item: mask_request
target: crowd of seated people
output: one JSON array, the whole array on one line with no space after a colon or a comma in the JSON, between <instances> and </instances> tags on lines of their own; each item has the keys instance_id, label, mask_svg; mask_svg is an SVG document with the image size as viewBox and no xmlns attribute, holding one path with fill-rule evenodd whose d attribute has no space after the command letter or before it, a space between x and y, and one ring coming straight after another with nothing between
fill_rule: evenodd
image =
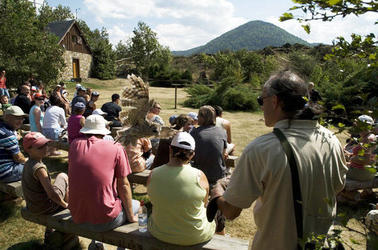
<instances>
[{"instance_id":1,"label":"crowd of seated people","mask_svg":"<svg viewBox=\"0 0 378 250\"><path fill-rule=\"evenodd\" d=\"M131 198L131 191L126 176L132 172L140 172L151 167L154 161L149 138L140 138L135 145L130 145L124 148L120 144L104 140L110 133L108 124L119 120L119 108L119 95L112 95L112 102L103 105L103 109L96 109L86 119L83 115L89 103L81 101L84 96L82 85L70 107L70 117L66 120L66 113L59 97L55 94L48 99L49 105L46 109L44 103L48 97L35 92L33 104L29 111L32 131L24 137L24 149L30 158L25 164L25 157L20 157L24 162L14 162L24 168L23 185L27 207L30 211L38 213L51 213L68 207L75 223L80 224L85 230L106 231L119 226L127 221L132 222L137 221L135 216L139 209L139 203ZM172 128L177 131L176 137L167 139L165 153L159 152L160 158L163 154L164 161L156 166L148 182L148 189L154 209L149 226L152 235L164 241L181 245L191 245L209 240L215 232L215 224L207 221L205 212L209 191L208 177L214 183L219 176L215 177L204 166L196 165L200 160L192 161L197 147L202 148L200 139L192 137L188 132L197 136L199 130L209 125L219 132L222 139L218 157L223 157L223 150L226 146L226 134L222 129L215 127L215 111L210 107L201 107L198 117L193 111L190 115L182 114L176 117ZM60 139L62 131L67 128L68 132L68 140L70 144L68 177L63 174L58 175L54 183L50 181L49 172L43 161L44 157L51 155L49 142ZM164 237L170 227L160 227L162 214L168 214L163 203L164 199L178 199L175 203L187 207L186 213L179 207L175 209L177 216L185 216L186 220L182 220L182 231L177 231L174 237ZM22 121L27 114L14 105L18 112L13 112L18 121ZM172 192L166 192L165 198L159 195L161 188L171 190L182 190L171 197ZM185 190L192 190L191 195L184 203L179 203ZM163 178L168 178L172 183L164 187L152 188L168 181ZM115 111L108 122L103 118ZM200 127L196 128L193 122L198 119ZM115 186L109 176L116 176ZM218 159L218 164L224 166L224 160ZM38 203L36 199L44 199L43 203ZM19 129L20 122L12 128ZM19 148L13 154L21 154ZM46 236L52 230L47 227ZM18 169L20 179L23 171ZM213 132L207 136L215 138ZM200 223L202 227L193 227ZM91 244L102 244L96 241ZM208 178L203 171L207 171ZM179 175L175 176L180 168ZM109 188L114 190L108 193ZM178 188L172 189L176 184ZM181 182L183 177L186 182Z\"/></svg>"},{"instance_id":2,"label":"crowd of seated people","mask_svg":"<svg viewBox=\"0 0 378 250\"><path fill-rule=\"evenodd\" d=\"M113 141L109 128L122 126L119 115L121 111L119 94L112 94L111 100L98 109L96 104L100 94L95 91L90 91L79 83L71 103L67 98L68 94L61 84L57 85L48 97L36 87L34 93L30 96L30 87L26 83L20 87L20 93L16 98L13 106L8 102L6 93L0 99L4 115L3 121L0 125L0 141L7 140L7 145L0 145L0 155L3 159L0 165L0 182L10 182L22 179L22 186L27 207L31 212L49 214L66 208L70 210L73 221L85 230L100 232L111 230L127 222L136 222L140 205L138 201L132 199L131 186L126 175L148 169L152 170L147 182L147 191L153 208L148 223L148 230L153 236L162 241L179 245L192 245L208 241L215 233L225 234L224 217L219 213L215 222L209 222L206 216L206 208L212 188L231 174L226 167L225 161L236 145L232 144L230 122L222 117L222 107L204 105L195 113L172 115L168 121L175 133L171 138L157 140L157 149L155 155L152 151L153 146L150 138L139 138L136 143L125 147ZM47 166L43 162L44 158L58 153L48 143L60 139L64 130L68 131L68 141L70 145L68 157L68 175L61 172L52 183ZM361 143L351 148L349 153L350 167L348 178L359 178L361 169L375 158L374 148L367 150L364 160L360 157ZM28 116L31 130L23 139L23 148L29 158L27 159L21 151L15 131L19 128ZM164 125L164 120L160 117L161 105L156 103L145 118ZM362 131L360 135L363 144L377 139L371 131ZM374 121L365 117L360 120L373 126ZM92 245L101 245L101 243L92 241ZM52 229L46 228L46 236Z\"/></svg>"}]
</instances>

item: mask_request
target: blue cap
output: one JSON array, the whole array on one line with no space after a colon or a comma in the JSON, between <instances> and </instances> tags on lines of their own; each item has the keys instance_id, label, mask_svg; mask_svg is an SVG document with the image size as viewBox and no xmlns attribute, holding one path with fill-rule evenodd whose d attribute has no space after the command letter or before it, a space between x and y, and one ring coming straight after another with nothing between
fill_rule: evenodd
<instances>
[{"instance_id":1,"label":"blue cap","mask_svg":"<svg viewBox=\"0 0 378 250\"><path fill-rule=\"evenodd\" d=\"M74 108L79 109L84 109L86 107L84 103L80 102L78 102L74 104Z\"/></svg>"},{"instance_id":2,"label":"blue cap","mask_svg":"<svg viewBox=\"0 0 378 250\"><path fill-rule=\"evenodd\" d=\"M169 119L169 123L172 125L176 124L175 123L175 121L178 116L179 115L172 115Z\"/></svg>"},{"instance_id":3,"label":"blue cap","mask_svg":"<svg viewBox=\"0 0 378 250\"><path fill-rule=\"evenodd\" d=\"M197 113L193 112L189 112L188 115L190 117L194 120L198 120L198 117Z\"/></svg>"}]
</instances>

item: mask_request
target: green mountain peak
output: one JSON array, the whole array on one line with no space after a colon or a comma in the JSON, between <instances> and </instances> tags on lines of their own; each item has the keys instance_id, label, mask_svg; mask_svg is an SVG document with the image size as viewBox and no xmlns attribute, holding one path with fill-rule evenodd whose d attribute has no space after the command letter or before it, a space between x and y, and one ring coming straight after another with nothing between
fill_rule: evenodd
<instances>
[{"instance_id":1,"label":"green mountain peak","mask_svg":"<svg viewBox=\"0 0 378 250\"><path fill-rule=\"evenodd\" d=\"M250 50L259 50L269 46L279 47L287 43L292 44L296 43L311 46L309 43L293 35L281 28L273 24L264 21L254 20L256 21L251 21L225 33L202 46L183 51L173 51L172 54L179 56L187 56L200 53L214 54L219 51L224 51L226 50L235 51L243 49Z\"/></svg>"}]
</instances>

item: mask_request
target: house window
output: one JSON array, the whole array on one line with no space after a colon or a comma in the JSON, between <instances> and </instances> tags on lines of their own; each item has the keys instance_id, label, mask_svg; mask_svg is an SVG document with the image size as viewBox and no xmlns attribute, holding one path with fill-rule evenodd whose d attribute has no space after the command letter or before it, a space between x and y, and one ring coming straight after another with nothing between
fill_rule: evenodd
<instances>
[{"instance_id":1,"label":"house window","mask_svg":"<svg viewBox=\"0 0 378 250\"><path fill-rule=\"evenodd\" d=\"M72 35L72 41L75 45L78 41L78 39L76 35Z\"/></svg>"}]
</instances>

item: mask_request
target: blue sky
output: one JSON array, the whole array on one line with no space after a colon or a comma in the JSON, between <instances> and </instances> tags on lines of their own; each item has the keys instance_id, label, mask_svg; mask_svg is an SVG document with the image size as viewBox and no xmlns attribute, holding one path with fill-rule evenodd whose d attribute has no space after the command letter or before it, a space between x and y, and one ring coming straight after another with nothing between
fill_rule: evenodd
<instances>
[{"instance_id":1,"label":"blue sky","mask_svg":"<svg viewBox=\"0 0 378 250\"><path fill-rule=\"evenodd\" d=\"M310 22L312 32L309 36L297 21L292 20L281 23L278 20L279 16L294 5L290 0L164 0L67 0L63 1L47 0L48 5L55 7L59 4L70 7L74 14L77 8L78 17L86 22L91 29L105 27L109 33L111 42L116 45L120 40L125 41L132 36L132 31L137 25L138 21L143 21L153 29L158 35L159 42L173 50L184 50L202 45L222 34L242 24L252 20L261 20L270 22L309 42L331 43L337 36L349 37L351 33L366 34L373 32L377 35L378 27L374 23L378 18L378 13L366 14L360 17L351 16L343 19L339 18L332 22ZM44 0L36 0L41 3Z\"/></svg>"}]
</instances>

